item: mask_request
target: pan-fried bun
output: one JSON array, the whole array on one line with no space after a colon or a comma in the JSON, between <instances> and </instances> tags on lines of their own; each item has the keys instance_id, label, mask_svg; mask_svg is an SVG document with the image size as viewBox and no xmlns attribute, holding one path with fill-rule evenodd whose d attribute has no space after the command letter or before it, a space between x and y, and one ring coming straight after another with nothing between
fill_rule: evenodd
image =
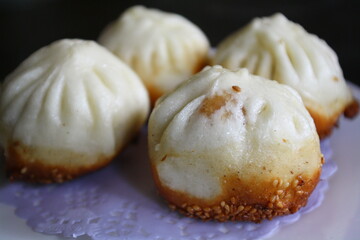
<instances>
[{"instance_id":1,"label":"pan-fried bun","mask_svg":"<svg viewBox=\"0 0 360 240\"><path fill-rule=\"evenodd\" d=\"M182 16L172 13L162 11L141 6L135 6L126 10L116 21L112 23L104 30L99 38L99 42L111 51L135 70L145 84L149 92L153 104L162 95L172 90L180 83L185 80L193 74L201 70L207 63L208 59L209 43L204 33L194 24Z\"/></svg>"},{"instance_id":2,"label":"pan-fried bun","mask_svg":"<svg viewBox=\"0 0 360 240\"><path fill-rule=\"evenodd\" d=\"M189 216L208 220L213 219L221 221L232 220L259 221L277 216L294 213L307 203L308 198L317 184L319 179L323 159L320 150L319 140L314 123L297 92L287 86L251 74L245 69L231 71L219 66L205 68L171 93L161 98L157 103L149 119L149 154L154 178L160 194L169 202L170 206Z\"/></svg>"},{"instance_id":3,"label":"pan-fried bun","mask_svg":"<svg viewBox=\"0 0 360 240\"><path fill-rule=\"evenodd\" d=\"M137 75L126 65L106 49L92 41L64 39L53 43L37 51L28 58L12 73L7 77L1 89L0 96L0 142L5 151L7 176L14 180L22 180L45 183L66 181L95 170L109 163L139 129L146 120L149 109L149 98L145 87Z\"/></svg>"},{"instance_id":4,"label":"pan-fried bun","mask_svg":"<svg viewBox=\"0 0 360 240\"><path fill-rule=\"evenodd\" d=\"M349 118L353 117L357 114L359 107L358 102L353 98L344 78L336 53L322 40L315 35L308 33L299 25L290 21L281 14L276 14L270 17L257 18L252 21L246 26L224 40L219 44L217 52L212 60L213 64L219 64L230 69L236 69L240 67L248 68L251 73L257 75L274 80L292 87L298 91L315 122L319 136L323 138L329 135L342 114Z\"/></svg>"}]
</instances>

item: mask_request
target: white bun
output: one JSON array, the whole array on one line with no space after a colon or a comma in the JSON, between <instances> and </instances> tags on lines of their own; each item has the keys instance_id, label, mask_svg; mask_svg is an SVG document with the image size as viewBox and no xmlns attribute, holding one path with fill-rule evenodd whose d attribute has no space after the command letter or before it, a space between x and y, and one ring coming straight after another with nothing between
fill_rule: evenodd
<instances>
[{"instance_id":1,"label":"white bun","mask_svg":"<svg viewBox=\"0 0 360 240\"><path fill-rule=\"evenodd\" d=\"M139 75L144 82L148 89L153 103L161 95L173 89L180 83L199 70L206 64L209 47L209 43L203 32L191 22L180 15L169 13L154 9L149 9L142 6L134 6L125 11L117 20L106 28L99 38L99 42L132 67Z\"/></svg>"},{"instance_id":2,"label":"white bun","mask_svg":"<svg viewBox=\"0 0 360 240\"><path fill-rule=\"evenodd\" d=\"M7 159L7 170L11 178L42 182L63 181L93 170L105 165L117 154L145 122L149 109L149 99L145 88L141 81L133 71L107 50L94 42L79 40L60 40L35 52L27 59L11 74L7 77L3 85L0 96L0 141L4 148Z\"/></svg>"},{"instance_id":3,"label":"white bun","mask_svg":"<svg viewBox=\"0 0 360 240\"><path fill-rule=\"evenodd\" d=\"M303 104L299 95L289 87L252 75L245 68L234 72L218 66L206 68L179 87L173 92L158 101L149 119L149 153L155 180L161 194L168 200L171 205L189 216L196 216L203 219L260 221L263 219L295 212L306 203L307 199L317 183L321 170L322 155L320 151L319 140L313 121Z\"/></svg>"},{"instance_id":4,"label":"white bun","mask_svg":"<svg viewBox=\"0 0 360 240\"><path fill-rule=\"evenodd\" d=\"M342 113L347 110L347 116L352 117L356 114L358 106L345 82L342 71L335 53L325 42L314 35L307 32L299 25L290 21L284 16L278 13L270 17L256 18L247 25L221 42L213 59L212 60L213 64L219 64L227 68L235 70L240 67L247 68L251 73L289 85L299 92L303 100L305 105L310 112L315 121L319 135L322 137L328 135Z\"/></svg>"}]
</instances>

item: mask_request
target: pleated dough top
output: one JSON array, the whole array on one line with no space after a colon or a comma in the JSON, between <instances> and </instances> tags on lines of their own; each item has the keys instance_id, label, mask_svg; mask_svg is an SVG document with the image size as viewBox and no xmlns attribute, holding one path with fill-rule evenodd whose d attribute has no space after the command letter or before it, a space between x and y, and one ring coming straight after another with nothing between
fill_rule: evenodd
<instances>
[{"instance_id":1,"label":"pleated dough top","mask_svg":"<svg viewBox=\"0 0 360 240\"><path fill-rule=\"evenodd\" d=\"M325 42L316 36L305 31L303 27L290 21L281 14L276 14L270 17L256 18L249 24L220 43L215 56L213 59L213 64L219 64L227 68L234 69L241 67L248 68L251 73L275 80L281 83L289 85L298 91L302 98L306 106L311 112L328 118L337 117L353 99L344 79L336 54Z\"/></svg>"},{"instance_id":2,"label":"pleated dough top","mask_svg":"<svg viewBox=\"0 0 360 240\"><path fill-rule=\"evenodd\" d=\"M257 182L271 182L276 178L281 178L285 182L291 182L295 176L300 174L308 177L319 171L321 164L321 155L318 138L313 120L305 108L299 95L290 87L252 75L245 68L234 72L218 66L206 68L181 85L173 92L159 99L149 119L149 146L150 158L161 182L170 189L184 193L197 198L213 199L222 193L222 177L235 175L245 183L256 177Z\"/></svg>"},{"instance_id":3,"label":"pleated dough top","mask_svg":"<svg viewBox=\"0 0 360 240\"><path fill-rule=\"evenodd\" d=\"M78 153L94 154L107 156L112 155L127 142L134 132L139 129L146 119L149 109L149 99L145 88L138 76L125 64L103 47L91 41L75 40L60 40L35 52L27 59L12 73L6 78L0 93L0 142L6 149L8 144L20 141L23 145L50 149L72 151Z\"/></svg>"},{"instance_id":4,"label":"pleated dough top","mask_svg":"<svg viewBox=\"0 0 360 240\"><path fill-rule=\"evenodd\" d=\"M165 12L155 9L149 9L142 6L134 6L127 10L113 23L106 28L99 38L99 42L132 67L137 72L148 88L153 101L163 94L173 89L181 82L187 79L188 77L202 68L207 60L207 56L209 47L209 43L203 32L195 25L180 15Z\"/></svg>"}]
</instances>

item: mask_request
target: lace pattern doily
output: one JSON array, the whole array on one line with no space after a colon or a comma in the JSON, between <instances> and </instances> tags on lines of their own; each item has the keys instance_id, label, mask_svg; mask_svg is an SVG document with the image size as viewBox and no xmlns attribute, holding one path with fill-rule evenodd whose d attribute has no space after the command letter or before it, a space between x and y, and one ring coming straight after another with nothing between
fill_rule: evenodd
<instances>
[{"instance_id":1,"label":"lace pattern doily","mask_svg":"<svg viewBox=\"0 0 360 240\"><path fill-rule=\"evenodd\" d=\"M169 210L164 201L156 194L156 190L152 180L147 154L146 132L143 131L139 140L127 148L112 164L101 170L67 183L47 185L37 185L18 182L11 183L6 181L0 188L0 202L14 206L16 215L26 220L28 225L35 231L43 233L75 238L80 236L86 235L95 240L136 239L154 239L158 240L177 239L197 240L208 239L258 239L268 237L275 233L282 226L296 222L302 215L311 211L319 206L323 201L325 192L328 187L328 178L335 173L337 166L332 160L329 140L322 141L321 145L326 161L322 170L321 180L309 200L307 205L295 214L276 218L271 221L264 221L260 224L245 222L228 222L224 223L212 222L203 222L199 220L187 218L175 212Z\"/></svg>"}]
</instances>

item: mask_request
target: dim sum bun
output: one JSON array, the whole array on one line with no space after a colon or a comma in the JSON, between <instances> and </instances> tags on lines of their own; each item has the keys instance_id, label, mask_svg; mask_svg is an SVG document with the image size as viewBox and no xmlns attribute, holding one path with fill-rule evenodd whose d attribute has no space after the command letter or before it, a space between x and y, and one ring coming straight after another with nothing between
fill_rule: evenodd
<instances>
[{"instance_id":1,"label":"dim sum bun","mask_svg":"<svg viewBox=\"0 0 360 240\"><path fill-rule=\"evenodd\" d=\"M164 12L156 9L151 9L140 6L134 6L125 11L115 22L111 24L104 30L99 39L99 42L132 67L141 78L149 91L152 103L154 104L157 98L173 89L181 82L185 80L193 74L201 70L207 63L208 59L209 43L203 32L196 26L188 20L181 16L176 14Z\"/></svg>"},{"instance_id":2,"label":"dim sum bun","mask_svg":"<svg viewBox=\"0 0 360 240\"><path fill-rule=\"evenodd\" d=\"M97 169L109 163L114 157L128 142L145 122L149 109L149 101L146 89L136 74L125 64L104 48L92 41L74 40L65 39L53 43L37 51L28 58L12 73L6 78L0 93L0 142L5 152L7 173L10 178L44 183L65 181Z\"/></svg>"},{"instance_id":3,"label":"dim sum bun","mask_svg":"<svg viewBox=\"0 0 360 240\"><path fill-rule=\"evenodd\" d=\"M276 14L270 17L256 18L247 25L221 42L213 59L212 60L213 64L219 64L225 67L233 70L241 67L246 68L253 74L268 78L293 87L301 96L307 108L314 120L320 137L324 137L330 134L332 129L337 122L340 115L344 114L348 117L354 117L358 111L358 104L353 97L346 83L336 54L325 42L316 36L307 32L299 25L290 21L281 14Z\"/></svg>"},{"instance_id":4,"label":"dim sum bun","mask_svg":"<svg viewBox=\"0 0 360 240\"><path fill-rule=\"evenodd\" d=\"M206 68L184 83L173 92L161 98L157 103L149 119L149 153L154 179L161 195L169 202L170 206L189 216L208 220L213 219L221 221L232 220L241 220L258 222L262 220L293 213L306 204L308 198L317 184L319 179L323 159L320 151L319 140L313 120L305 108L299 95L291 88L251 74L245 69L231 71L219 66Z\"/></svg>"}]
</instances>

